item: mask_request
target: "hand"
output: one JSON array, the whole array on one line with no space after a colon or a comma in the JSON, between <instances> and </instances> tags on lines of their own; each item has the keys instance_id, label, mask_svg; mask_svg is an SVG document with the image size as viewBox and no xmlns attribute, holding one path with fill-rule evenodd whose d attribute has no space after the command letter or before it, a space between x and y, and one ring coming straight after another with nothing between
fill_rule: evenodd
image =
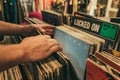
<instances>
[{"instance_id":1,"label":"hand","mask_svg":"<svg viewBox=\"0 0 120 80\"><path fill-rule=\"evenodd\" d=\"M43 33L44 34L48 35L52 35L54 32L54 26L46 24L37 25L35 24L29 24L31 25L26 25L26 26L22 28L21 32L22 36L26 37L31 36L37 35L37 33L38 35L37 30Z\"/></svg>"},{"instance_id":2,"label":"hand","mask_svg":"<svg viewBox=\"0 0 120 80\"><path fill-rule=\"evenodd\" d=\"M55 39L51 39L49 36L43 35L37 35L39 36L30 37L23 39L23 40L20 44L20 45L22 48L24 52L23 56L21 60L22 61L24 61L21 63L26 62L31 62L41 60L47 57L52 54L52 53L57 51L60 50L61 50L61 48L57 41Z\"/></svg>"}]
</instances>

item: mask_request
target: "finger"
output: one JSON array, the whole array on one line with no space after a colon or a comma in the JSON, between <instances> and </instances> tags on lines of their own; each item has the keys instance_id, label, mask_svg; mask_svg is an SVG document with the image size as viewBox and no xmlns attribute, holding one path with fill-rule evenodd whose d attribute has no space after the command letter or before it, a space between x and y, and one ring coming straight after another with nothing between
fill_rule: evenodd
<instances>
[{"instance_id":1,"label":"finger","mask_svg":"<svg viewBox=\"0 0 120 80\"><path fill-rule=\"evenodd\" d=\"M45 32L54 32L54 29L45 29Z\"/></svg>"},{"instance_id":2,"label":"finger","mask_svg":"<svg viewBox=\"0 0 120 80\"><path fill-rule=\"evenodd\" d=\"M50 35L54 34L54 29L45 29L45 33L43 34Z\"/></svg>"},{"instance_id":3,"label":"finger","mask_svg":"<svg viewBox=\"0 0 120 80\"><path fill-rule=\"evenodd\" d=\"M51 36L45 35L44 35L47 39L51 39Z\"/></svg>"},{"instance_id":4,"label":"finger","mask_svg":"<svg viewBox=\"0 0 120 80\"><path fill-rule=\"evenodd\" d=\"M59 45L57 41L54 39L50 39L49 41L49 45L50 47L54 46Z\"/></svg>"},{"instance_id":5,"label":"finger","mask_svg":"<svg viewBox=\"0 0 120 80\"><path fill-rule=\"evenodd\" d=\"M22 41L28 40L30 37L24 37L26 38L22 39Z\"/></svg>"},{"instance_id":6,"label":"finger","mask_svg":"<svg viewBox=\"0 0 120 80\"><path fill-rule=\"evenodd\" d=\"M37 26L37 28L40 32L45 33L46 32L45 29L44 29L41 27Z\"/></svg>"},{"instance_id":7,"label":"finger","mask_svg":"<svg viewBox=\"0 0 120 80\"><path fill-rule=\"evenodd\" d=\"M58 45L54 45L56 46L51 47L50 52L51 53L62 50L62 48Z\"/></svg>"},{"instance_id":8,"label":"finger","mask_svg":"<svg viewBox=\"0 0 120 80\"><path fill-rule=\"evenodd\" d=\"M55 34L52 32L46 32L43 34L50 35Z\"/></svg>"},{"instance_id":9,"label":"finger","mask_svg":"<svg viewBox=\"0 0 120 80\"><path fill-rule=\"evenodd\" d=\"M56 28L52 25L44 24L39 26L43 28L46 29L52 29Z\"/></svg>"},{"instance_id":10,"label":"finger","mask_svg":"<svg viewBox=\"0 0 120 80\"><path fill-rule=\"evenodd\" d=\"M42 26L41 28L39 24L32 24L33 27L39 31L45 33L45 29L42 28Z\"/></svg>"},{"instance_id":11,"label":"finger","mask_svg":"<svg viewBox=\"0 0 120 80\"><path fill-rule=\"evenodd\" d=\"M54 26L53 25L43 24L41 25L35 25L34 27L40 31L40 32L44 33L48 32L46 31L53 32L54 30Z\"/></svg>"}]
</instances>

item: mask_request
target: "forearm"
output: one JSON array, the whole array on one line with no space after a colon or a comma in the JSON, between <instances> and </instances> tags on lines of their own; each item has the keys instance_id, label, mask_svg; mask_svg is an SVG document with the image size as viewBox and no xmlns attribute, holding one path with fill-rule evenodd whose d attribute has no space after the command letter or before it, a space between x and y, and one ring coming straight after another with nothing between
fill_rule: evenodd
<instances>
[{"instance_id":1,"label":"forearm","mask_svg":"<svg viewBox=\"0 0 120 80\"><path fill-rule=\"evenodd\" d=\"M4 71L3 70L18 64L22 63L22 57L24 53L24 52L20 46L18 45L20 44L16 44L14 45L0 45L0 71Z\"/></svg>"},{"instance_id":2,"label":"forearm","mask_svg":"<svg viewBox=\"0 0 120 80\"><path fill-rule=\"evenodd\" d=\"M23 27L22 25L14 24L6 22L0 21L0 35L19 35L20 34Z\"/></svg>"}]
</instances>

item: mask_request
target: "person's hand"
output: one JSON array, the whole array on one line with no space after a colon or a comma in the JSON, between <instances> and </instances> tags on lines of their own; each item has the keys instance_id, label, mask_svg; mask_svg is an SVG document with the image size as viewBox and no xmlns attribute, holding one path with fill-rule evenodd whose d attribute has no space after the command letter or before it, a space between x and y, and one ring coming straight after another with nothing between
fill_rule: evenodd
<instances>
[{"instance_id":1,"label":"person's hand","mask_svg":"<svg viewBox=\"0 0 120 80\"><path fill-rule=\"evenodd\" d=\"M26 37L31 36L37 35L38 34L37 31L39 31L44 34L48 35L52 35L54 33L54 29L55 27L53 25L43 24L38 25L40 24L29 24L31 25L27 25L22 28L21 32L22 36Z\"/></svg>"},{"instance_id":2,"label":"person's hand","mask_svg":"<svg viewBox=\"0 0 120 80\"><path fill-rule=\"evenodd\" d=\"M30 37L23 39L23 40L20 44L20 45L22 48L24 52L24 53L21 60L23 62L21 63L26 62L31 62L41 60L47 57L52 54L52 53L57 51L60 50L61 50L61 48L57 41L55 39L51 39L50 36L43 35L39 35L37 36Z\"/></svg>"}]
</instances>

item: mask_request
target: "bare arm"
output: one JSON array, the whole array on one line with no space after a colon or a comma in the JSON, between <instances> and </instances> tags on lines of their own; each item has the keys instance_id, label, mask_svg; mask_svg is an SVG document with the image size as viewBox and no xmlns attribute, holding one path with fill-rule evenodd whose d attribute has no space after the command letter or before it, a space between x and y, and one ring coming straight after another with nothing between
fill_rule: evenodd
<instances>
[{"instance_id":1,"label":"bare arm","mask_svg":"<svg viewBox=\"0 0 120 80\"><path fill-rule=\"evenodd\" d=\"M36 30L38 30L43 33L47 35L52 35L54 31L54 26L46 24L37 25L33 24L28 25L24 26L17 24L10 23L6 22L0 21L0 35L17 35L28 36L32 36L37 35Z\"/></svg>"},{"instance_id":2,"label":"bare arm","mask_svg":"<svg viewBox=\"0 0 120 80\"><path fill-rule=\"evenodd\" d=\"M51 39L51 38L47 36L48 37L41 35L37 35L39 36L29 37L24 39L20 44L8 45L0 45L0 71L4 71L3 70L18 64L29 62L32 62L37 61L43 59L47 57L54 52L57 51L61 49L58 43L55 39ZM36 35L36 29L40 30L42 32L49 35L53 34L53 32L54 26L50 25L34 25L36 24L26 25L24 28L22 25L14 24L6 22L0 21L0 35L18 35L29 36L27 35L31 36Z\"/></svg>"},{"instance_id":3,"label":"bare arm","mask_svg":"<svg viewBox=\"0 0 120 80\"><path fill-rule=\"evenodd\" d=\"M0 35L19 35L20 34L23 27L22 25L14 24L6 22L0 21Z\"/></svg>"},{"instance_id":4,"label":"bare arm","mask_svg":"<svg viewBox=\"0 0 120 80\"><path fill-rule=\"evenodd\" d=\"M20 63L21 59L20 61L22 55L24 54L24 53L21 47L17 44L18 45L0 45L0 71L1 71L8 68L13 66L17 64L20 64L21 62Z\"/></svg>"},{"instance_id":5,"label":"bare arm","mask_svg":"<svg viewBox=\"0 0 120 80\"><path fill-rule=\"evenodd\" d=\"M57 41L54 39L49 38L51 37L41 35L37 35L39 36L29 37L24 39L20 44L10 45L1 45L0 48L0 71L2 71L7 68L11 67L15 65L23 63L32 62L44 59L45 58L52 54L52 53L57 51L60 50L61 50L61 48Z\"/></svg>"}]
</instances>

